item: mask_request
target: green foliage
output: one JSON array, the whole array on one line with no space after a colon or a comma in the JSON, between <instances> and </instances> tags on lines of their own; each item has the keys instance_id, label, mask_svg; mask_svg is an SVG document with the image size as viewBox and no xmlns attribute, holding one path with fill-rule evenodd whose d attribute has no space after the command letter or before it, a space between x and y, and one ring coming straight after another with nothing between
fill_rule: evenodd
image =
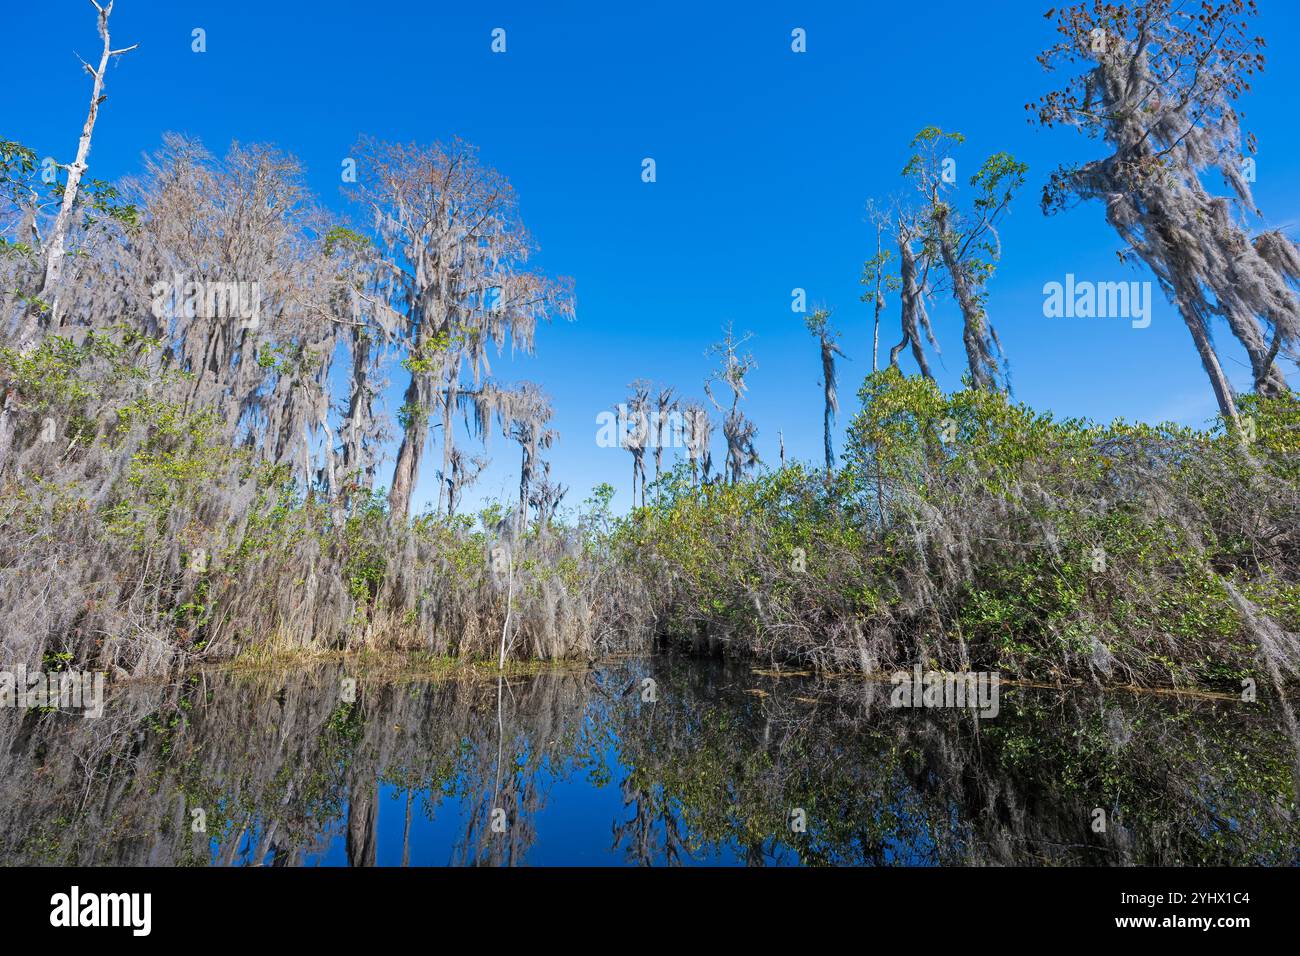
<instances>
[{"instance_id":1,"label":"green foliage","mask_svg":"<svg viewBox=\"0 0 1300 956\"><path fill-rule=\"evenodd\" d=\"M401 362L402 367L413 374L429 374L442 368L448 352L454 347L459 348L464 342L463 336L454 336L447 330L442 330L430 337L419 350L413 349Z\"/></svg>"},{"instance_id":2,"label":"green foliage","mask_svg":"<svg viewBox=\"0 0 1300 956\"><path fill-rule=\"evenodd\" d=\"M805 662L827 662L843 636L867 632L888 635L873 651L881 661L910 666L919 656L945 667L977 666L1032 679L1123 679L1145 684L1236 687L1244 676L1258 676L1257 647L1227 589L1235 585L1265 614L1294 630L1300 585L1294 555L1243 531L1243 522L1283 521L1295 494L1298 408L1295 399L1242 400L1257 434L1248 460L1229 434L1172 427L1055 419L991 390L968 388L946 395L931 381L890 369L868 376L860 392L862 409L851 422L843 467L827 476L796 464L737 485L694 486L682 468L661 480L656 501L619 524L615 551L641 580L655 580L655 613L671 634L714 633L739 650ZM1275 494L1261 500L1256 476L1262 470L1276 480Z\"/></svg>"},{"instance_id":3,"label":"green foliage","mask_svg":"<svg viewBox=\"0 0 1300 956\"><path fill-rule=\"evenodd\" d=\"M29 189L26 182L38 164L38 156L33 150L17 142L0 139L0 195L17 204Z\"/></svg>"},{"instance_id":4,"label":"green foliage","mask_svg":"<svg viewBox=\"0 0 1300 956\"><path fill-rule=\"evenodd\" d=\"M964 135L957 132L945 132L937 126L930 125L923 128L918 132L909 145L911 149L916 150L909 159L902 172L904 177L913 177L924 169L929 159L936 155L939 150L962 145L965 141Z\"/></svg>"},{"instance_id":5,"label":"green foliage","mask_svg":"<svg viewBox=\"0 0 1300 956\"><path fill-rule=\"evenodd\" d=\"M97 215L108 218L129 229L134 229L140 225L140 210L133 204L121 202L121 195L118 189L110 184L98 180L92 179L82 184L78 197L83 210L85 226L89 227L97 221Z\"/></svg>"},{"instance_id":6,"label":"green foliage","mask_svg":"<svg viewBox=\"0 0 1300 956\"><path fill-rule=\"evenodd\" d=\"M347 227L337 225L330 228L324 237L323 248L325 256L331 256L337 251L359 252L373 247L374 243L371 239L360 233Z\"/></svg>"},{"instance_id":7,"label":"green foliage","mask_svg":"<svg viewBox=\"0 0 1300 956\"><path fill-rule=\"evenodd\" d=\"M15 171L20 175L33 171L37 162L37 156L35 152L19 143L0 139L0 181L11 176Z\"/></svg>"},{"instance_id":8,"label":"green foliage","mask_svg":"<svg viewBox=\"0 0 1300 956\"><path fill-rule=\"evenodd\" d=\"M125 326L100 331L89 330L80 344L65 336L53 335L44 340L38 348L22 354L10 347L0 347L0 374L20 392L25 406L36 412L83 406L86 401L104 397L123 384L142 381L148 375L140 366L141 361L160 346L160 342ZM91 363L96 366L94 376L86 373Z\"/></svg>"}]
</instances>

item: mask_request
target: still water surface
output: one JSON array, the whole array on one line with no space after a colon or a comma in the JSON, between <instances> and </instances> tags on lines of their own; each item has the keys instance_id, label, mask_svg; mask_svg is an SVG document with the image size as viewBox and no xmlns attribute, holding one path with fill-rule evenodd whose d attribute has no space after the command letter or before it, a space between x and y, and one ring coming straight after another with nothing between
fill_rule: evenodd
<instances>
[{"instance_id":1,"label":"still water surface","mask_svg":"<svg viewBox=\"0 0 1300 956\"><path fill-rule=\"evenodd\" d=\"M892 708L889 684L782 675L755 666L653 656L525 677L440 680L329 667L246 674L204 672L167 685L128 685L115 689L100 719L31 712L0 714L0 850L4 862L115 865L593 865L1296 864L1300 859L1294 747L1268 704L1116 692L1029 690L1002 685L998 717L979 721L970 711Z\"/></svg>"}]
</instances>

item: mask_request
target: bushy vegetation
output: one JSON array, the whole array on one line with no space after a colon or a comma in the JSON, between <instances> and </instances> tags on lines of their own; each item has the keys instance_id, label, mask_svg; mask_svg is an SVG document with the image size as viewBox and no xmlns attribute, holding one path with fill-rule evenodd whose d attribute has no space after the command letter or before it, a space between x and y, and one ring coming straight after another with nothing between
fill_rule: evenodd
<instances>
[{"instance_id":1,"label":"bushy vegetation","mask_svg":"<svg viewBox=\"0 0 1300 956\"><path fill-rule=\"evenodd\" d=\"M1300 405L1294 396L1242 400L1251 443L1243 446L1232 433L1114 422L1056 421L993 391L971 388L946 396L930 381L890 369L867 378L842 468L827 473L793 465L740 484L694 486L680 472L655 486L656 498L621 529L621 558L649 583L661 635L839 671L922 665L996 670L1025 679L1114 681L1150 685L1240 685L1242 678L1260 676L1261 619L1292 632L1300 629L1300 485ZM1264 642L1278 668L1296 675L1293 642Z\"/></svg>"},{"instance_id":2,"label":"bushy vegetation","mask_svg":"<svg viewBox=\"0 0 1300 956\"><path fill-rule=\"evenodd\" d=\"M34 663L57 653L83 664L144 673L256 649L411 649L442 656L495 657L501 648L509 593L512 622L504 640L511 657L548 658L590 655L612 638L613 614L595 589L603 577L595 563L602 520L607 523L608 495L595 497L580 524L534 523L514 542L511 509L493 505L474 518L426 513L407 523L391 522L385 496L352 488L339 499L296 482L289 467L266 462L248 447L229 444L218 416L209 409L188 409L182 399L186 376L156 377L147 364L158 343L121 328L81 338L52 336L27 354L0 348L0 372L25 404L0 502L0 561L6 573L0 604L5 660Z\"/></svg>"}]
</instances>

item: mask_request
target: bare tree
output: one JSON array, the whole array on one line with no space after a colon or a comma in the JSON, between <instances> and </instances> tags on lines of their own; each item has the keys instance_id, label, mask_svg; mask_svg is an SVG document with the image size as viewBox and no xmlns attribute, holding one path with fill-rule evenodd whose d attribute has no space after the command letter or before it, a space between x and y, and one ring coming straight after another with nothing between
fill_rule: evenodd
<instances>
[{"instance_id":1,"label":"bare tree","mask_svg":"<svg viewBox=\"0 0 1300 956\"><path fill-rule=\"evenodd\" d=\"M489 462L487 458L481 455L470 457L460 448L454 448L450 455L450 471L446 473L439 471L437 475L446 488L447 515L454 515L464 489L472 486Z\"/></svg>"},{"instance_id":2,"label":"bare tree","mask_svg":"<svg viewBox=\"0 0 1300 956\"><path fill-rule=\"evenodd\" d=\"M51 303L56 322L58 310L58 290L66 254L67 237L82 177L88 167L87 161L94 127L100 106L106 97L103 92L105 75L112 59L137 48L138 44L116 50L112 49L108 24L113 8L112 0L105 6L90 0L97 12L98 32L102 42L101 55L97 69L83 60L83 67L92 78L92 87L90 103L74 161L61 167L68 172L61 205L50 233L45 256L45 273L41 296Z\"/></svg>"},{"instance_id":3,"label":"bare tree","mask_svg":"<svg viewBox=\"0 0 1300 956\"><path fill-rule=\"evenodd\" d=\"M867 218L873 229L875 237L875 254L865 262L860 282L867 288L860 299L872 306L872 373L879 371L880 326L882 313L886 305L884 291L897 289L897 280L889 272L888 267L892 254L885 244L885 237L891 226L892 216L878 207L874 201L868 201L867 206Z\"/></svg>"},{"instance_id":4,"label":"bare tree","mask_svg":"<svg viewBox=\"0 0 1300 956\"><path fill-rule=\"evenodd\" d=\"M748 333L737 340L730 322L724 329L724 339L710 347L707 354L719 356L721 367L705 383L705 393L719 411L724 413L723 432L728 447L724 478L734 484L741 480L748 470L761 462L753 444L757 433L756 425L745 417L740 408L740 402L747 389L746 377L757 365L751 353L742 350L752 335ZM713 382L721 382L732 391L730 407L723 407L712 393Z\"/></svg>"},{"instance_id":5,"label":"bare tree","mask_svg":"<svg viewBox=\"0 0 1300 956\"><path fill-rule=\"evenodd\" d=\"M713 426L706 408L698 402L690 402L683 408L683 423L684 437L693 479L697 483L708 483L712 462L710 445Z\"/></svg>"},{"instance_id":6,"label":"bare tree","mask_svg":"<svg viewBox=\"0 0 1300 956\"><path fill-rule=\"evenodd\" d=\"M231 440L249 444L261 457L276 463L290 463L306 488L320 472L331 492L338 491L338 470L330 407L329 372L346 327L358 328L360 303L351 296L347 268L323 237L326 218L307 193L298 161L271 148L233 146L222 160L215 160L197 143L169 133L162 149L148 159L144 177L127 185L143 210L121 264L103 259L66 291L69 312L89 326L111 324L111 317L129 310L143 330L168 338L167 365L186 377L181 387L189 409L211 409L219 415ZM123 287L121 307L106 309L102 290ZM312 448L319 443L323 461L318 469L311 462ZM122 285L110 274L120 266L131 280Z\"/></svg>"},{"instance_id":7,"label":"bare tree","mask_svg":"<svg viewBox=\"0 0 1300 956\"><path fill-rule=\"evenodd\" d=\"M823 419L825 464L828 477L834 465L834 458L831 431L838 408L838 399L835 362L835 357L844 355L837 344L838 334L830 325L831 311L823 308L815 308L811 314L805 317L806 328L818 342L823 379L824 409Z\"/></svg>"},{"instance_id":8,"label":"bare tree","mask_svg":"<svg viewBox=\"0 0 1300 956\"><path fill-rule=\"evenodd\" d=\"M628 386L632 391L624 407L627 413L620 436L620 444L631 454L633 462L632 485L632 506L636 508L638 484L641 490L641 506L645 505L646 476L644 459L651 437L653 427L650 421L650 383L639 378Z\"/></svg>"},{"instance_id":9,"label":"bare tree","mask_svg":"<svg viewBox=\"0 0 1300 956\"><path fill-rule=\"evenodd\" d=\"M678 409L678 403L674 397L674 389L670 386L662 386L656 395L654 431L655 435L655 453L654 451L656 481L658 481L661 471L663 448L674 438L672 424L673 413Z\"/></svg>"},{"instance_id":10,"label":"bare tree","mask_svg":"<svg viewBox=\"0 0 1300 956\"><path fill-rule=\"evenodd\" d=\"M536 511L539 534L545 535L569 490L567 486L552 480L550 462L543 462L541 478L534 484L529 497L529 503Z\"/></svg>"},{"instance_id":11,"label":"bare tree","mask_svg":"<svg viewBox=\"0 0 1300 956\"><path fill-rule=\"evenodd\" d=\"M516 518L516 539L521 538L526 522L532 478L537 467L540 448L549 448L558 437L558 433L546 425L553 415L550 399L540 387L530 382L523 382L515 389L501 393L496 407L506 435L520 445L521 453L519 496Z\"/></svg>"}]
</instances>

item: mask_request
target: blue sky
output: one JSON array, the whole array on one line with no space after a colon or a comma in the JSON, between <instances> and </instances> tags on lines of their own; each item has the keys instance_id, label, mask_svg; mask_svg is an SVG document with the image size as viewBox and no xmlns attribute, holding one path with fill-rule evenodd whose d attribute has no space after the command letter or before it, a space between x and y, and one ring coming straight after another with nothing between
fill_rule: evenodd
<instances>
[{"instance_id":1,"label":"blue sky","mask_svg":"<svg viewBox=\"0 0 1300 956\"><path fill-rule=\"evenodd\" d=\"M516 186L524 219L540 245L539 267L575 278L578 320L541 329L535 354L494 363L499 379L538 381L553 395L561 439L549 456L576 505L596 482L611 481L627 506L630 457L622 450L597 447L595 416L623 398L632 379L646 377L698 399L712 362L703 354L726 321L753 333L754 370L746 412L759 424L759 453L774 463L780 430L789 456L817 461L821 453L820 370L816 348L789 305L793 287L833 307L849 360L841 365L842 428L856 407L856 388L870 368L870 321L858 281L870 244L864 201L906 195L900 172L911 137L925 124L961 131L968 141L955 156L962 184L987 154L1004 149L1030 165L1028 184L1002 229L1004 260L990 287L989 311L1011 360L1016 398L1057 414L1202 423L1216 408L1182 320L1158 294L1151 327L1133 330L1125 319L1044 319L1042 285L1071 273L1093 281L1147 280L1148 273L1116 262L1118 241L1095 204L1047 219L1036 205L1044 178L1061 162L1096 155L1096 145L1069 131L1042 131L1026 123L1024 106L1052 84L1033 58L1052 38L1045 0L885 4L801 3L691 4L491 3L319 0L180 2L118 0L112 19L114 46L141 45L113 66L95 135L88 175L108 181L136 171L167 130L188 133L219 153L232 141L274 143L302 160L311 186L330 207L344 211L339 172L359 133L400 141L466 138ZM89 85L73 52L90 60L99 50L92 8L83 0L6 5L7 82L0 87L0 136L69 162L84 118ZM1242 106L1259 143L1257 197L1267 224L1300 234L1300 133L1293 122L1300 81L1300 6L1286 0L1262 0L1257 30L1268 39L1269 65ZM954 387L964 363L955 307L941 298L932 311L943 352L933 364L944 386ZM495 462L468 500L509 496L516 485L516 451L495 435L489 450ZM1250 382L1241 352L1225 347L1226 366L1239 388ZM891 300L881 342L897 341L897 301ZM642 158L656 159L657 183L641 182ZM506 29L507 53L491 53L491 31ZM790 32L806 29L807 53L791 52ZM206 30L207 53L191 52L191 30ZM436 487L423 475L416 504Z\"/></svg>"}]
</instances>

